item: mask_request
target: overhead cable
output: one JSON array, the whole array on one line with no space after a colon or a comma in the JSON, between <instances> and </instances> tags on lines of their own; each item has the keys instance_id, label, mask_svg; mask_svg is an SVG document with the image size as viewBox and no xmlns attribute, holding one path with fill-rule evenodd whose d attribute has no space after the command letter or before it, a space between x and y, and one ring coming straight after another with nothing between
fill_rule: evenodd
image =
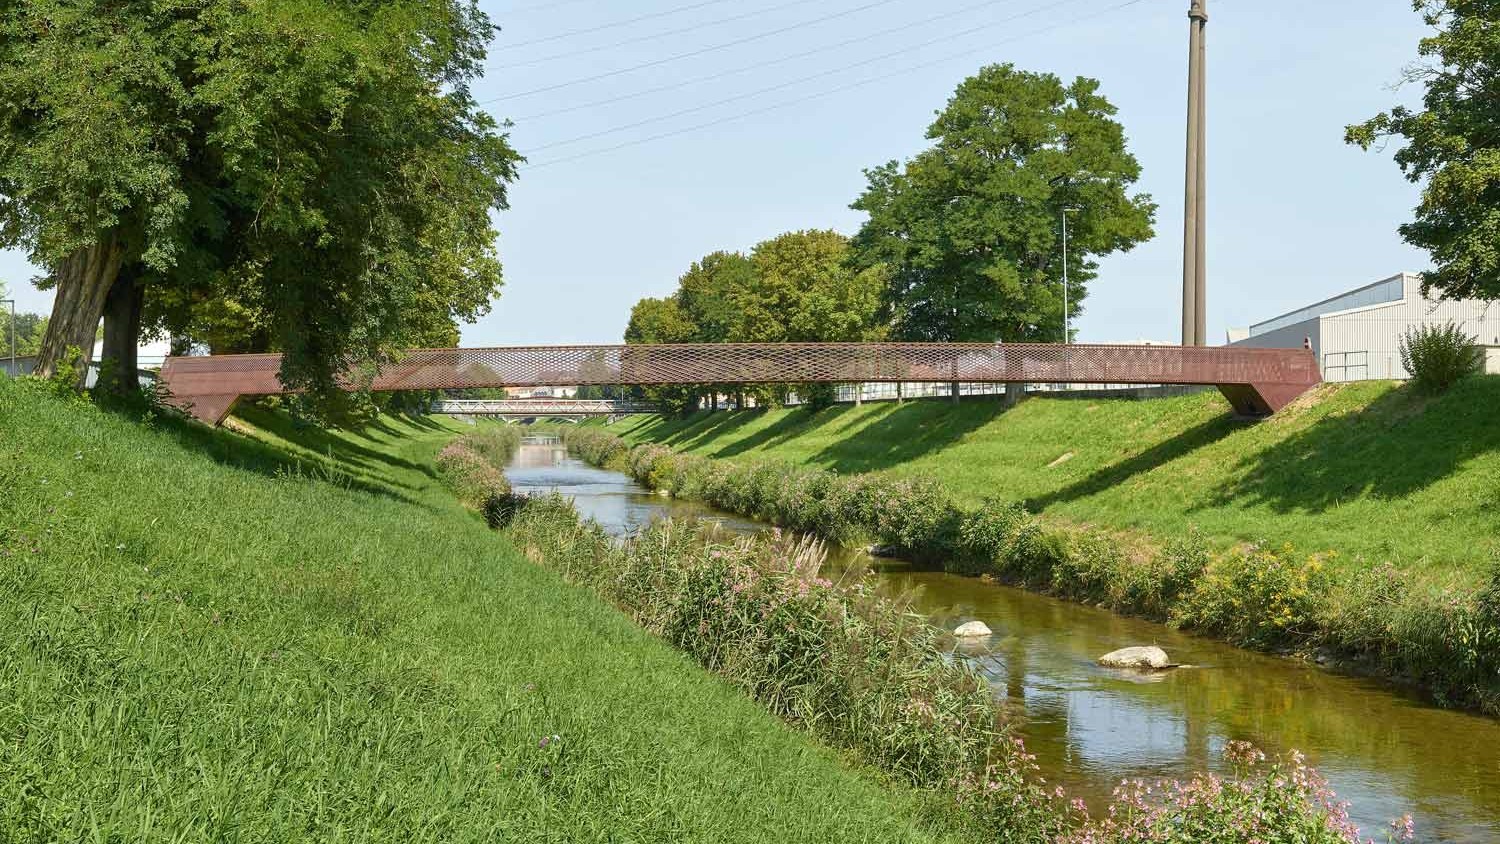
<instances>
[{"instance_id":1,"label":"overhead cable","mask_svg":"<svg viewBox=\"0 0 1500 844\"><path fill-rule=\"evenodd\" d=\"M899 70L867 78L829 89L756 109L594 150L523 166L526 171L617 151L733 122L829 96L908 74L932 66L972 55L1006 43L1012 43L1106 15L1145 2L1145 0L1128 0L1114 6L999 41L991 44L905 67Z\"/></svg>"},{"instance_id":2,"label":"overhead cable","mask_svg":"<svg viewBox=\"0 0 1500 844\"><path fill-rule=\"evenodd\" d=\"M820 55L852 45L869 41L888 35L921 27L953 17L973 12L989 6L1010 2L1014 0L985 0L979 3L918 20L773 59L747 64L724 71L601 99L514 118L523 122L617 103L649 95L725 78L754 70L778 65L815 55Z\"/></svg>"},{"instance_id":3,"label":"overhead cable","mask_svg":"<svg viewBox=\"0 0 1500 844\"><path fill-rule=\"evenodd\" d=\"M636 17L597 25L594 26L508 44L508 48L517 48L550 42L567 38L630 25L649 20L656 19L700 8L731 2L733 0L700 0L698 2Z\"/></svg>"},{"instance_id":4,"label":"overhead cable","mask_svg":"<svg viewBox=\"0 0 1500 844\"><path fill-rule=\"evenodd\" d=\"M874 0L860 6L726 42L586 77L579 78L530 90L479 101L479 105L521 98L662 65L759 40L854 14L874 8L890 4L898 0Z\"/></svg>"},{"instance_id":5,"label":"overhead cable","mask_svg":"<svg viewBox=\"0 0 1500 844\"><path fill-rule=\"evenodd\" d=\"M1074 3L1077 0L1057 0L1051 3L999 20L973 27L832 69L703 104L574 137L529 148L526 154L580 142L598 137L632 129L784 89L906 54L1019 20Z\"/></svg>"},{"instance_id":6,"label":"overhead cable","mask_svg":"<svg viewBox=\"0 0 1500 844\"><path fill-rule=\"evenodd\" d=\"M593 53L606 51L638 43L655 40L711 27L718 26L800 5L806 5L806 0L790 0L778 5L702 22L672 30L646 34L600 46L557 53L520 62L488 66L488 70L502 70L533 66L557 60Z\"/></svg>"}]
</instances>

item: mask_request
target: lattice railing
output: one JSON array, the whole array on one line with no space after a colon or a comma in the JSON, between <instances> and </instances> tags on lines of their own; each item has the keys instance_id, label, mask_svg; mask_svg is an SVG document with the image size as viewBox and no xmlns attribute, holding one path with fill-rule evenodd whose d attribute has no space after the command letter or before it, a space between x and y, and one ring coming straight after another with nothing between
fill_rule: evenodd
<instances>
[{"instance_id":1,"label":"lattice railing","mask_svg":"<svg viewBox=\"0 0 1500 844\"><path fill-rule=\"evenodd\" d=\"M756 384L830 382L1027 382L1142 384L1203 384L1219 386L1242 414L1270 414L1320 380L1313 355L1303 350L1110 345L855 343L848 344L726 344L555 346L415 350L384 366L372 379L351 377L347 386L380 391L576 385L611 385ZM195 415L217 422L237 396L284 393L279 377L280 355L170 357L162 369L162 380L179 404L193 403Z\"/></svg>"}]
</instances>

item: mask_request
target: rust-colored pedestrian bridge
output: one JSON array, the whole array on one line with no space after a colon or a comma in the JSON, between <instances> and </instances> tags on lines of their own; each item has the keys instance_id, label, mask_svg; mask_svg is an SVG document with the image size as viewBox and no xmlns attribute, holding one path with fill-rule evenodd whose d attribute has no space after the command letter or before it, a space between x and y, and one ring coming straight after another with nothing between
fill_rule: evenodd
<instances>
[{"instance_id":1,"label":"rust-colored pedestrian bridge","mask_svg":"<svg viewBox=\"0 0 1500 844\"><path fill-rule=\"evenodd\" d=\"M485 387L723 385L887 382L1211 385L1218 388L1240 416L1270 416L1322 380L1312 352L1304 350L1161 346L952 343L790 343L786 344L725 344L550 346L414 350L380 367L373 376L346 378L347 388L380 391L460 389ZM158 379L172 403L211 425L221 423L239 397L288 393L279 378L280 354L168 357Z\"/></svg>"}]
</instances>

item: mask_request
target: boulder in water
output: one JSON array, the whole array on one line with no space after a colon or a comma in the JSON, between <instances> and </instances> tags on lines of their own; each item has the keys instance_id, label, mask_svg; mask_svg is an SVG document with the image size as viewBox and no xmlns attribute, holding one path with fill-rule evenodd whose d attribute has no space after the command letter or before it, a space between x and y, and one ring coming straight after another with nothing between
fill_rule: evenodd
<instances>
[{"instance_id":1,"label":"boulder in water","mask_svg":"<svg viewBox=\"0 0 1500 844\"><path fill-rule=\"evenodd\" d=\"M1165 651L1155 646L1126 647L1107 654L1098 659L1099 664L1107 667L1118 668L1160 670L1174 667Z\"/></svg>"},{"instance_id":2,"label":"boulder in water","mask_svg":"<svg viewBox=\"0 0 1500 844\"><path fill-rule=\"evenodd\" d=\"M982 622L977 620L965 623L956 628L953 632L954 635L961 638L975 638L984 637L992 635L991 629Z\"/></svg>"}]
</instances>

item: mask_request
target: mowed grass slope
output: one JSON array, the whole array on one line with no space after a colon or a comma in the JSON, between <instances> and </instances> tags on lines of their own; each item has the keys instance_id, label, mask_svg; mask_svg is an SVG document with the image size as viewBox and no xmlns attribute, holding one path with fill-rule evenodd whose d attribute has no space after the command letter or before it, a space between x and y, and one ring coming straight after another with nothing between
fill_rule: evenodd
<instances>
[{"instance_id":1,"label":"mowed grass slope","mask_svg":"<svg viewBox=\"0 0 1500 844\"><path fill-rule=\"evenodd\" d=\"M1389 382L1326 385L1268 422L1236 421L1217 392L1148 401L1033 399L1008 412L993 401L921 401L842 406L815 413L797 409L696 415L687 419L635 417L609 429L633 441L659 441L689 452L730 459L780 459L847 472L879 472L936 477L968 505L989 497L1025 501L1035 510L1064 521L1138 530L1165 541L1195 527L1216 544L1263 541L1310 551L1337 550L1343 561L1392 562L1405 567L1468 577L1494 560L1500 543L1500 376L1470 379L1435 400Z\"/></svg>"},{"instance_id":2,"label":"mowed grass slope","mask_svg":"<svg viewBox=\"0 0 1500 844\"><path fill-rule=\"evenodd\" d=\"M447 423L386 421L360 435L299 430L277 415L251 409L240 424L251 436L157 423L153 428L0 383L0 823L0 841L805 841L934 840L910 794L886 787L794 732L593 597L535 566L449 497L429 470L430 458L453 432Z\"/></svg>"}]
</instances>

